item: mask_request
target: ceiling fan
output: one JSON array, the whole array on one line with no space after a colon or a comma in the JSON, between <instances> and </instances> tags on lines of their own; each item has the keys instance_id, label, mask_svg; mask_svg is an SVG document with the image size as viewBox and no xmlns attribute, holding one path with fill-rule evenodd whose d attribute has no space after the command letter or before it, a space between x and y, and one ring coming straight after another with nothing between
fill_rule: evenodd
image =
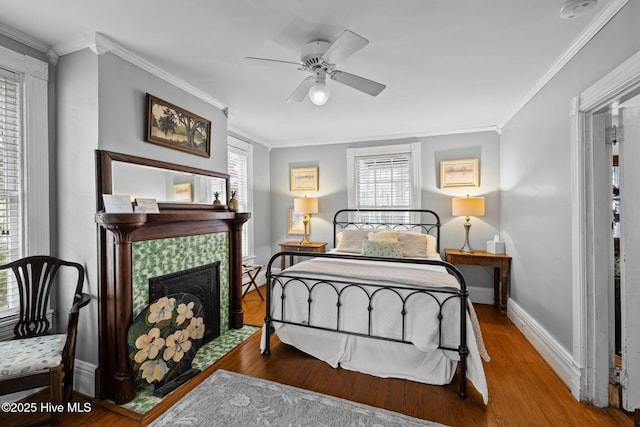
<instances>
[{"instance_id":1,"label":"ceiling fan","mask_svg":"<svg viewBox=\"0 0 640 427\"><path fill-rule=\"evenodd\" d=\"M367 45L369 41L355 33L346 30L332 43L322 40L311 41L304 46L302 50L300 62L296 62L254 57L246 57L246 59L297 65L299 70L307 71L313 75L303 80L289 97L286 102L302 102L307 94L314 105L324 105L329 99L330 91L325 81L327 77L333 80L372 96L376 96L387 87L380 83L352 74L337 69L338 63Z\"/></svg>"}]
</instances>

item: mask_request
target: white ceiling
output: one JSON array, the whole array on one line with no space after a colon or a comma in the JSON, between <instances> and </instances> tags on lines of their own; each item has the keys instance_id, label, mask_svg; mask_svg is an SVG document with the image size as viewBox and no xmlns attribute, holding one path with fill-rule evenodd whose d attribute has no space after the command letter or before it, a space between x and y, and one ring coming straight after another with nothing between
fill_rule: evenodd
<instances>
[{"instance_id":1,"label":"white ceiling","mask_svg":"<svg viewBox=\"0 0 640 427\"><path fill-rule=\"evenodd\" d=\"M108 0L0 0L0 32L8 34L12 28L33 38L32 45L49 47L61 55L85 46L87 35L100 33L127 52L145 60L186 83L192 89L229 107L229 131L270 147L397 138L500 128L563 63L621 6L626 0L599 0L595 10L572 20L562 20L558 14L565 0L267 0ZM307 101L290 105L284 101L308 74L285 64L257 64L242 59L247 55L298 62L302 46L316 38L333 42L346 28L370 40L370 44L342 62L339 69L386 84L387 88L375 98L329 80L331 99L321 108Z\"/></svg>"}]
</instances>

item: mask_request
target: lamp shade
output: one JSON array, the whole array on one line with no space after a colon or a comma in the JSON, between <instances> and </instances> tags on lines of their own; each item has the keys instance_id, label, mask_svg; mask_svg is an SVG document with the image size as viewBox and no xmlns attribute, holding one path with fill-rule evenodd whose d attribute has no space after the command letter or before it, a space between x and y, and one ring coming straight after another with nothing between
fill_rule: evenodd
<instances>
[{"instance_id":1,"label":"lamp shade","mask_svg":"<svg viewBox=\"0 0 640 427\"><path fill-rule=\"evenodd\" d=\"M464 197L462 198L452 198L452 216L485 216L485 197Z\"/></svg>"},{"instance_id":2,"label":"lamp shade","mask_svg":"<svg viewBox=\"0 0 640 427\"><path fill-rule=\"evenodd\" d=\"M310 198L304 197L306 198L294 198L294 211L298 213L302 213L306 214L313 213L318 213L318 198Z\"/></svg>"}]
</instances>

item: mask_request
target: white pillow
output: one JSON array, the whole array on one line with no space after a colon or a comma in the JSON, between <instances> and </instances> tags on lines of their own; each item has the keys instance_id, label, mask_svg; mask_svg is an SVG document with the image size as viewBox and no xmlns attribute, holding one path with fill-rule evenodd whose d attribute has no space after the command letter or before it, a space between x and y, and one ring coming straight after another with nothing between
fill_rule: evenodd
<instances>
[{"instance_id":1,"label":"white pillow","mask_svg":"<svg viewBox=\"0 0 640 427\"><path fill-rule=\"evenodd\" d=\"M437 252L438 248L437 247L437 239L434 235L426 234L427 246L427 257L429 257L434 256Z\"/></svg>"},{"instance_id":2,"label":"white pillow","mask_svg":"<svg viewBox=\"0 0 640 427\"><path fill-rule=\"evenodd\" d=\"M362 241L368 239L368 235L371 231L371 229L345 229L337 234L337 243L336 250L342 252L346 252L361 253L362 249Z\"/></svg>"},{"instance_id":3,"label":"white pillow","mask_svg":"<svg viewBox=\"0 0 640 427\"><path fill-rule=\"evenodd\" d=\"M368 240L371 241L387 242L396 243L398 242L398 231L376 231L368 233Z\"/></svg>"},{"instance_id":4,"label":"white pillow","mask_svg":"<svg viewBox=\"0 0 640 427\"><path fill-rule=\"evenodd\" d=\"M435 236L414 232L407 231L399 233L398 238L399 242L403 243L403 257L417 257L421 258L430 257L436 254L437 248L437 240Z\"/></svg>"}]
</instances>

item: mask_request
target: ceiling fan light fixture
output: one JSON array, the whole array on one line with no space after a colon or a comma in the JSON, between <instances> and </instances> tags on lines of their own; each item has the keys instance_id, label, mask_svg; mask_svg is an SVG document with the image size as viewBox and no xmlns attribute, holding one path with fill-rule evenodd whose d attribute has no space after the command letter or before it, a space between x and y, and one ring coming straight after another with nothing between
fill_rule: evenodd
<instances>
[{"instance_id":1,"label":"ceiling fan light fixture","mask_svg":"<svg viewBox=\"0 0 640 427\"><path fill-rule=\"evenodd\" d=\"M324 78L317 78L309 89L308 93L310 101L315 105L320 106L324 105L328 100L330 95L330 91L328 86L327 86Z\"/></svg>"}]
</instances>

